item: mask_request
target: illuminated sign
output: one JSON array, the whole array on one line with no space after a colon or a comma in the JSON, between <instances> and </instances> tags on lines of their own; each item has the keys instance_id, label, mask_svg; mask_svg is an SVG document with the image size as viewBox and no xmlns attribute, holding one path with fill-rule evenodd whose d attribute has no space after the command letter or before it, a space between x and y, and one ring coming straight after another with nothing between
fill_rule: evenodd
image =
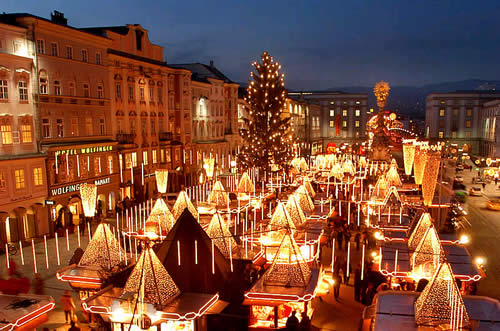
<instances>
[{"instance_id":1,"label":"illuminated sign","mask_svg":"<svg viewBox=\"0 0 500 331\"><path fill-rule=\"evenodd\" d=\"M106 145L108 146L97 146L80 148L72 149L61 150L55 151L55 155L67 154L69 155L86 154L104 152L112 151L114 146L110 145Z\"/></svg>"},{"instance_id":2,"label":"illuminated sign","mask_svg":"<svg viewBox=\"0 0 500 331\"><path fill-rule=\"evenodd\" d=\"M76 183L78 184L73 184L64 186L62 187L51 189L51 192L52 196L60 195L68 193L77 192L79 192L80 187L80 183ZM93 182L98 186L102 185L109 184L111 183L111 179L112 178L108 177L106 178L98 179Z\"/></svg>"}]
</instances>

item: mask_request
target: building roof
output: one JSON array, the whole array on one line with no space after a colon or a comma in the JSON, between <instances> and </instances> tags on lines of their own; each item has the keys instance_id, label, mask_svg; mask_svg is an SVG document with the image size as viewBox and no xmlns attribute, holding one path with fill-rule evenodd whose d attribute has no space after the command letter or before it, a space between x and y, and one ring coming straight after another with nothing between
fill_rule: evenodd
<instances>
[{"instance_id":1,"label":"building roof","mask_svg":"<svg viewBox=\"0 0 500 331\"><path fill-rule=\"evenodd\" d=\"M139 61L150 63L156 65L163 66L167 67L167 63L163 61L160 61L153 59L141 56L136 55L129 53L113 49L112 50L111 48L107 50L108 53L128 58Z\"/></svg>"},{"instance_id":2,"label":"building roof","mask_svg":"<svg viewBox=\"0 0 500 331\"><path fill-rule=\"evenodd\" d=\"M107 37L106 32L106 31L110 31L123 35L127 35L129 31L129 27L125 25L123 26L114 26L98 27L94 27L80 28L80 30L88 32L94 34L102 36Z\"/></svg>"},{"instance_id":3,"label":"building roof","mask_svg":"<svg viewBox=\"0 0 500 331\"><path fill-rule=\"evenodd\" d=\"M189 63L187 64L169 64L170 67L190 70L192 73L192 80L206 83L210 83L208 79L210 78L224 81L224 83L234 83L211 63L211 65L207 65L200 63Z\"/></svg>"}]
</instances>

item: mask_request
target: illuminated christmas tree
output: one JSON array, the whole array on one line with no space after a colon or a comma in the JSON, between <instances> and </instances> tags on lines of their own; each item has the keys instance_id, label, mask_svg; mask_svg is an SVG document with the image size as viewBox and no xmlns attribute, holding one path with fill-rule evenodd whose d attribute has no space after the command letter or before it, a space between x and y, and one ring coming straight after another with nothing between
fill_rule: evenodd
<instances>
[{"instance_id":1,"label":"illuminated christmas tree","mask_svg":"<svg viewBox=\"0 0 500 331\"><path fill-rule=\"evenodd\" d=\"M461 295L456 283L453 273L449 264L446 262L440 264L430 281L415 302L415 323L420 326L439 327L440 330L461 330L468 329L470 320Z\"/></svg>"},{"instance_id":2,"label":"illuminated christmas tree","mask_svg":"<svg viewBox=\"0 0 500 331\"><path fill-rule=\"evenodd\" d=\"M398 171L397 163L394 159L387 173L386 174L386 181L388 182L389 186L393 186L400 187L402 184Z\"/></svg>"},{"instance_id":3,"label":"illuminated christmas tree","mask_svg":"<svg viewBox=\"0 0 500 331\"><path fill-rule=\"evenodd\" d=\"M216 207L226 207L228 203L228 196L221 182L217 181L214 185L211 192L210 193L208 198L208 202L216 205Z\"/></svg>"},{"instance_id":4,"label":"illuminated christmas tree","mask_svg":"<svg viewBox=\"0 0 500 331\"><path fill-rule=\"evenodd\" d=\"M192 215L196 218L198 216L198 212L185 192L186 191L181 191L179 194L175 203L172 210L172 213L175 219L176 221L185 209L188 208L188 209Z\"/></svg>"},{"instance_id":5,"label":"illuminated christmas tree","mask_svg":"<svg viewBox=\"0 0 500 331\"><path fill-rule=\"evenodd\" d=\"M261 57L261 63L253 62L255 72L251 72L251 81L247 91L246 99L250 109L248 116L245 120L248 128L241 132L244 141L244 145L238 157L242 167L246 169L253 167L266 171L271 170L271 163L287 170L292 158L293 139L288 124L290 118L284 112L286 105L286 91L284 85L284 74L280 74L281 66L265 51Z\"/></svg>"},{"instance_id":6,"label":"illuminated christmas tree","mask_svg":"<svg viewBox=\"0 0 500 331\"><path fill-rule=\"evenodd\" d=\"M219 213L215 213L206 231L208 235L214 242L214 243L225 256L227 257L231 254L236 251L237 247L237 243L230 232L226 223Z\"/></svg>"},{"instance_id":7,"label":"illuminated christmas tree","mask_svg":"<svg viewBox=\"0 0 500 331\"><path fill-rule=\"evenodd\" d=\"M82 257L79 263L82 266L98 266L105 270L110 270L121 262L122 256L125 261L125 252L122 248L109 228L107 224L100 223L97 228Z\"/></svg>"},{"instance_id":8,"label":"illuminated christmas tree","mask_svg":"<svg viewBox=\"0 0 500 331\"><path fill-rule=\"evenodd\" d=\"M166 305L174 298L180 294L180 290L179 289L154 252L151 248L145 248L142 253L127 281L124 288L123 293L131 293L141 295L143 302L153 304L161 307Z\"/></svg>"},{"instance_id":9,"label":"illuminated christmas tree","mask_svg":"<svg viewBox=\"0 0 500 331\"><path fill-rule=\"evenodd\" d=\"M297 287L303 287L307 286L311 277L311 271L292 236L288 233L284 237L270 267L263 276L264 284L269 285L277 285Z\"/></svg>"}]
</instances>

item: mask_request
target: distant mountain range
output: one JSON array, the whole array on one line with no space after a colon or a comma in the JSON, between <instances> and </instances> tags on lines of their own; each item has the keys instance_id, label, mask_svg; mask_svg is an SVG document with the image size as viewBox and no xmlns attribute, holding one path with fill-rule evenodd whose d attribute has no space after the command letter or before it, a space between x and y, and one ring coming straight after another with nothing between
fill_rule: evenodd
<instances>
[{"instance_id":1,"label":"distant mountain range","mask_svg":"<svg viewBox=\"0 0 500 331\"><path fill-rule=\"evenodd\" d=\"M424 85L419 87L415 86L392 86L389 95L387 109L395 111L402 115L408 116L412 118L425 118L425 98L430 94L434 92L451 92L463 90L493 89L497 86L500 92L500 80L494 80L490 81L477 79L469 79L467 80ZM355 93L368 93L368 103L371 108L376 108L376 100L373 93L373 87L353 86L341 87L330 88L326 91L339 91Z\"/></svg>"}]
</instances>

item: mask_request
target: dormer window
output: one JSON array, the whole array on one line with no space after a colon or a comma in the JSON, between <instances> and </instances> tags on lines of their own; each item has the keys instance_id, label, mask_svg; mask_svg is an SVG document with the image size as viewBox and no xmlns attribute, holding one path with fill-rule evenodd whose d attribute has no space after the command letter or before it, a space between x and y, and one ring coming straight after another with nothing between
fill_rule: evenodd
<instances>
[{"instance_id":1,"label":"dormer window","mask_svg":"<svg viewBox=\"0 0 500 331\"><path fill-rule=\"evenodd\" d=\"M140 30L137 30L135 31L136 35L136 49L140 51L142 51L142 38L144 34L144 32Z\"/></svg>"}]
</instances>

